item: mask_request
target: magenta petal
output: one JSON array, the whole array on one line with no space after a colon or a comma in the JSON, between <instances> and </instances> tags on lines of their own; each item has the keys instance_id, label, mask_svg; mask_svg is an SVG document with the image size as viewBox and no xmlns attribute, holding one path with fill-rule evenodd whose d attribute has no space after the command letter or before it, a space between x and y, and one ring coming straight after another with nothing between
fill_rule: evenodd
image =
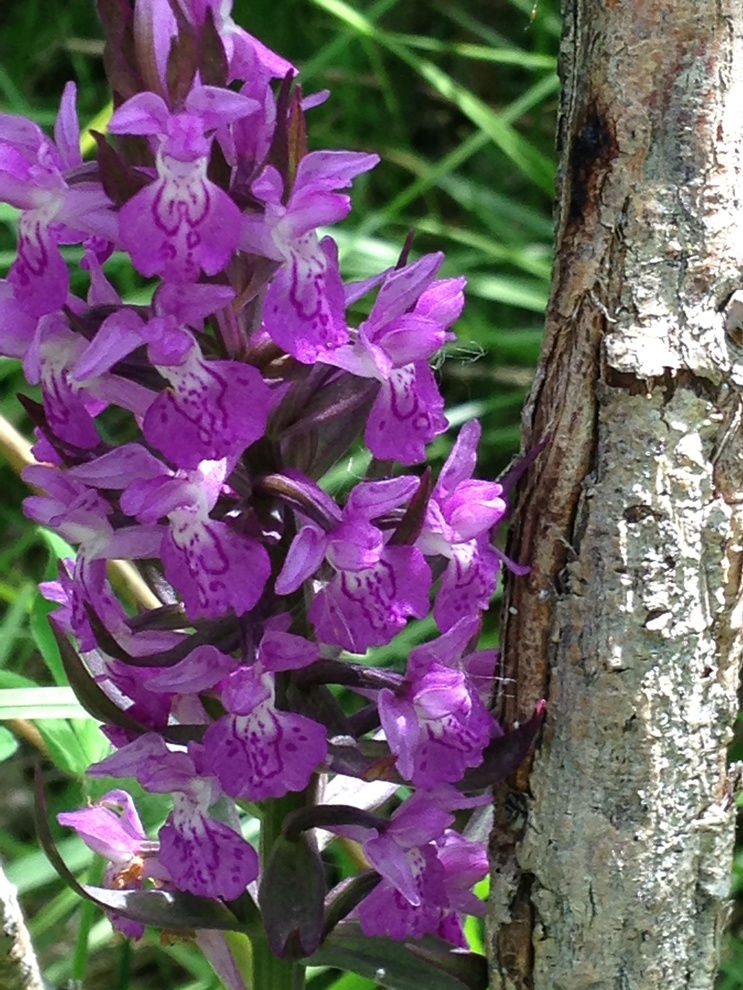
<instances>
[{"instance_id":1,"label":"magenta petal","mask_svg":"<svg viewBox=\"0 0 743 990\"><path fill-rule=\"evenodd\" d=\"M151 732L141 736L117 750L109 756L90 767L87 772L91 776L136 777L141 773L146 773L151 760L156 764L168 759L170 752L164 740L155 733Z\"/></svg>"},{"instance_id":2,"label":"magenta petal","mask_svg":"<svg viewBox=\"0 0 743 990\"><path fill-rule=\"evenodd\" d=\"M65 85L54 129L54 141L67 168L74 168L83 163L80 147L80 129L76 109L76 84L71 81Z\"/></svg>"},{"instance_id":3,"label":"magenta petal","mask_svg":"<svg viewBox=\"0 0 743 990\"><path fill-rule=\"evenodd\" d=\"M45 360L42 368L43 400L44 410L49 426L55 435L66 442L84 450L90 450L98 446L100 438L93 419L86 407L86 395L71 383L68 369L64 367L55 367Z\"/></svg>"},{"instance_id":4,"label":"magenta petal","mask_svg":"<svg viewBox=\"0 0 743 990\"><path fill-rule=\"evenodd\" d=\"M126 203L119 213L121 240L138 271L145 276L159 275L168 280L178 282L192 282L198 279L202 270L209 275L215 275L224 268L237 248L241 217L239 209L227 194L201 174L195 165L186 175L167 174L142 190Z\"/></svg>"},{"instance_id":5,"label":"magenta petal","mask_svg":"<svg viewBox=\"0 0 743 990\"><path fill-rule=\"evenodd\" d=\"M57 819L61 825L75 829L78 834L92 850L117 865L127 863L139 852L141 841L146 837L131 796L127 792L117 789L107 793L93 806L75 811L58 814ZM121 809L119 814L114 808Z\"/></svg>"},{"instance_id":6,"label":"magenta petal","mask_svg":"<svg viewBox=\"0 0 743 990\"><path fill-rule=\"evenodd\" d=\"M98 488L122 489L137 480L158 479L169 475L168 469L153 455L138 443L127 443L95 459L76 466L68 471L69 477Z\"/></svg>"},{"instance_id":7,"label":"magenta petal","mask_svg":"<svg viewBox=\"0 0 743 990\"><path fill-rule=\"evenodd\" d=\"M25 357L27 351L33 341L38 321L15 298L12 285L6 280L0 280L0 355L21 359Z\"/></svg>"},{"instance_id":8,"label":"magenta petal","mask_svg":"<svg viewBox=\"0 0 743 990\"><path fill-rule=\"evenodd\" d=\"M454 445L441 471L435 490L436 495L440 498L451 492L461 483L472 478L476 464L477 448L481 434L481 426L477 420L470 420L462 426Z\"/></svg>"},{"instance_id":9,"label":"magenta petal","mask_svg":"<svg viewBox=\"0 0 743 990\"><path fill-rule=\"evenodd\" d=\"M240 666L229 676L220 688L220 699L223 705L231 714L239 716L249 716L258 706L273 700L273 678L269 675L265 675L260 669L261 664L255 664L251 666Z\"/></svg>"},{"instance_id":10,"label":"magenta petal","mask_svg":"<svg viewBox=\"0 0 743 990\"><path fill-rule=\"evenodd\" d=\"M383 558L374 567L355 572L342 570L314 599L308 613L321 642L337 645L356 653L364 653L368 647L387 644L404 627L408 617L424 618L428 610L428 594L431 584L431 573L419 550L407 546L386 547Z\"/></svg>"},{"instance_id":11,"label":"magenta petal","mask_svg":"<svg viewBox=\"0 0 743 990\"><path fill-rule=\"evenodd\" d=\"M196 514L184 509L171 513L172 528L163 542L162 559L167 578L180 593L190 618L217 618L232 610L238 615L244 614L257 604L270 573L270 561L265 548L255 540L236 531L227 523L211 520L204 520Z\"/></svg>"},{"instance_id":12,"label":"magenta petal","mask_svg":"<svg viewBox=\"0 0 743 990\"><path fill-rule=\"evenodd\" d=\"M143 320L133 310L124 309L106 318L102 323L95 337L85 349L76 364L74 370L76 378L80 381L97 376L109 370L117 363L142 344L142 334Z\"/></svg>"},{"instance_id":13,"label":"magenta petal","mask_svg":"<svg viewBox=\"0 0 743 990\"><path fill-rule=\"evenodd\" d=\"M445 632L454 626L460 619L470 617L487 608L496 586L499 569L499 558L495 551L483 540L474 540L464 544L458 544L452 547L453 555L443 575L434 607L434 617L440 630Z\"/></svg>"},{"instance_id":14,"label":"magenta petal","mask_svg":"<svg viewBox=\"0 0 743 990\"><path fill-rule=\"evenodd\" d=\"M396 460L403 464L413 464L425 460L425 446L449 427L443 412L444 404L430 367L422 361L391 370L388 382L383 382L369 417L365 437L367 444L374 455L379 458Z\"/></svg>"},{"instance_id":15,"label":"magenta petal","mask_svg":"<svg viewBox=\"0 0 743 990\"><path fill-rule=\"evenodd\" d=\"M379 292L366 325L370 328L386 323L402 314L411 308L421 294L422 290L428 285L445 258L441 252L425 255L416 262L400 269L395 269L385 281Z\"/></svg>"},{"instance_id":16,"label":"magenta petal","mask_svg":"<svg viewBox=\"0 0 743 990\"><path fill-rule=\"evenodd\" d=\"M420 905L420 895L412 869L410 860L407 854L388 832L364 843L364 852L371 866L375 869L404 896L409 903L415 906Z\"/></svg>"},{"instance_id":17,"label":"magenta petal","mask_svg":"<svg viewBox=\"0 0 743 990\"><path fill-rule=\"evenodd\" d=\"M343 151L317 151L304 155L297 170L296 185L300 189L307 186L324 191L348 187L356 176L375 167L380 160L378 155Z\"/></svg>"},{"instance_id":18,"label":"magenta petal","mask_svg":"<svg viewBox=\"0 0 743 990\"><path fill-rule=\"evenodd\" d=\"M288 550L282 569L276 580L275 587L276 594L287 595L299 588L301 584L316 572L324 559L328 544L328 536L318 527L309 525L302 528L294 539Z\"/></svg>"},{"instance_id":19,"label":"magenta petal","mask_svg":"<svg viewBox=\"0 0 743 990\"><path fill-rule=\"evenodd\" d=\"M498 483L476 480L468 480L461 483L441 504L446 519L463 542L470 540L489 530L505 516L507 509L506 503L502 496L502 488Z\"/></svg>"},{"instance_id":20,"label":"magenta petal","mask_svg":"<svg viewBox=\"0 0 743 990\"><path fill-rule=\"evenodd\" d=\"M412 702L405 698L397 697L390 689L384 688L378 694L378 705L381 724L391 751L397 756L396 765L404 779L411 780L414 772L414 754L419 743L420 728Z\"/></svg>"},{"instance_id":21,"label":"magenta petal","mask_svg":"<svg viewBox=\"0 0 743 990\"><path fill-rule=\"evenodd\" d=\"M457 320L464 306L464 297L463 290L467 280L462 277L454 278L435 281L422 293L415 307L415 314L425 316L440 323L447 327Z\"/></svg>"},{"instance_id":22,"label":"magenta petal","mask_svg":"<svg viewBox=\"0 0 743 990\"><path fill-rule=\"evenodd\" d=\"M258 857L252 846L224 823L204 816L187 801L178 802L168 821L160 831L160 860L165 865L178 889L198 895L232 900L240 896L258 875Z\"/></svg>"},{"instance_id":23,"label":"magenta petal","mask_svg":"<svg viewBox=\"0 0 743 990\"><path fill-rule=\"evenodd\" d=\"M277 272L268 289L264 304L264 323L266 331L276 343L302 363L313 364L319 355L347 342L348 334L345 323L343 287L336 265L331 262L313 232L292 242L289 261Z\"/></svg>"},{"instance_id":24,"label":"magenta petal","mask_svg":"<svg viewBox=\"0 0 743 990\"><path fill-rule=\"evenodd\" d=\"M23 212L18 222L18 256L8 274L8 280L13 286L16 300L30 316L38 317L61 308L65 303L69 286L69 274L67 266L51 233L43 210Z\"/></svg>"},{"instance_id":25,"label":"magenta petal","mask_svg":"<svg viewBox=\"0 0 743 990\"><path fill-rule=\"evenodd\" d=\"M212 687L235 669L237 661L210 645L204 645L196 648L183 660L152 675L146 682L147 689L152 691L178 693L182 695L196 693Z\"/></svg>"},{"instance_id":26,"label":"magenta petal","mask_svg":"<svg viewBox=\"0 0 743 990\"><path fill-rule=\"evenodd\" d=\"M182 286L169 283L164 283L159 286L153 301L155 312L161 316L172 316L180 326L187 325L199 330L206 317L229 304L235 296L235 291L230 286L198 283L190 286L188 292L184 294Z\"/></svg>"},{"instance_id":27,"label":"magenta petal","mask_svg":"<svg viewBox=\"0 0 743 990\"><path fill-rule=\"evenodd\" d=\"M191 357L183 374L176 372L169 376L174 389L161 392L149 408L143 426L144 437L181 468L194 470L202 460L218 460L226 456L239 454L263 435L272 396L259 371L249 365L231 361L205 361Z\"/></svg>"},{"instance_id":28,"label":"magenta petal","mask_svg":"<svg viewBox=\"0 0 743 990\"><path fill-rule=\"evenodd\" d=\"M317 644L300 636L277 630L266 630L260 644L260 662L266 670L277 671L299 669L315 661L319 652Z\"/></svg>"},{"instance_id":29,"label":"magenta petal","mask_svg":"<svg viewBox=\"0 0 743 990\"><path fill-rule=\"evenodd\" d=\"M162 133L165 129L170 115L166 104L162 97L152 92L140 92L133 96L119 107L112 116L108 126L111 133L120 134L152 135Z\"/></svg>"},{"instance_id":30,"label":"magenta petal","mask_svg":"<svg viewBox=\"0 0 743 990\"><path fill-rule=\"evenodd\" d=\"M248 800L260 800L282 796L291 791L299 791L308 785L313 773L325 759L327 748L325 727L303 716L278 710L266 705L262 705L249 716L228 716L211 725L204 737L206 760L227 793Z\"/></svg>"},{"instance_id":31,"label":"magenta petal","mask_svg":"<svg viewBox=\"0 0 743 990\"><path fill-rule=\"evenodd\" d=\"M402 476L379 481L358 483L351 492L346 502L346 510L361 513L368 518L376 518L383 515L404 504L414 493L418 489L420 482L419 478L412 476Z\"/></svg>"}]
</instances>

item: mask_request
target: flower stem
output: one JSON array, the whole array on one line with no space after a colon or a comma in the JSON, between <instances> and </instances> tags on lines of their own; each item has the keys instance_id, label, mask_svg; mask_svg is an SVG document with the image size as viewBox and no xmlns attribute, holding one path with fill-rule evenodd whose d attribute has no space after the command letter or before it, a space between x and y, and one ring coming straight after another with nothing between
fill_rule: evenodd
<instances>
[{"instance_id":1,"label":"flower stem","mask_svg":"<svg viewBox=\"0 0 743 990\"><path fill-rule=\"evenodd\" d=\"M253 950L253 979L252 990L305 990L305 968L303 964L292 959L280 958L273 953L266 938L254 939ZM259 852L262 872L277 840L281 836L282 824L287 814L304 805L306 799L302 793L291 793L282 798L267 801L262 804L262 810Z\"/></svg>"}]
</instances>

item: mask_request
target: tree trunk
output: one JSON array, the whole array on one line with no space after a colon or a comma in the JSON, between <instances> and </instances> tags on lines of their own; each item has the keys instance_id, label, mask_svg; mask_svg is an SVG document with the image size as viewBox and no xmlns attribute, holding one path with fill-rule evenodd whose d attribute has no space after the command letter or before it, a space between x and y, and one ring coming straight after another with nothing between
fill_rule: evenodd
<instances>
[{"instance_id":1,"label":"tree trunk","mask_svg":"<svg viewBox=\"0 0 743 990\"><path fill-rule=\"evenodd\" d=\"M490 939L493 988L547 990L668 990L713 987L729 883L734 827L733 788L726 769L741 658L743 493L743 295L733 295L743 284L743 4L738 0L564 0L556 261L542 358L524 417L524 446L552 437L519 488L509 553L533 567L530 577L511 580L505 609L503 678L495 708L505 724L527 716L540 696L548 700L548 721L535 760L496 794Z\"/></svg>"}]
</instances>

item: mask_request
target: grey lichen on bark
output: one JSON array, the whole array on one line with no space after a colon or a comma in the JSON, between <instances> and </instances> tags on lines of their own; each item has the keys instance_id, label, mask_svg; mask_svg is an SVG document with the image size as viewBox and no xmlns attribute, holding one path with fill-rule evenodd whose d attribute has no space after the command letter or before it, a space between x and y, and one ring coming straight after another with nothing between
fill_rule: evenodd
<instances>
[{"instance_id":1,"label":"grey lichen on bark","mask_svg":"<svg viewBox=\"0 0 743 990\"><path fill-rule=\"evenodd\" d=\"M542 357L523 421L525 447L550 436L552 440L518 489L509 553L533 566L529 578L512 580L507 590L503 638L504 670L495 710L506 725L527 716L540 696L548 700L548 722L533 762L497 792L489 937L493 988L548 990L705 990L714 984L726 908L733 843L734 799L726 765L741 661L743 514L743 352L737 291L743 284L743 3L728 0L564 0L556 256Z\"/></svg>"}]
</instances>

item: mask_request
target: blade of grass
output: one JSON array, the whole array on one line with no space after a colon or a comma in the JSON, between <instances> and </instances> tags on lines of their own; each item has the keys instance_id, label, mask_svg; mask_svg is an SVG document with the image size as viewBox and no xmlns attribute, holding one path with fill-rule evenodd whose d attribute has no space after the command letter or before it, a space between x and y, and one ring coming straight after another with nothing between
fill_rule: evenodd
<instances>
[{"instance_id":1,"label":"blade of grass","mask_svg":"<svg viewBox=\"0 0 743 990\"><path fill-rule=\"evenodd\" d=\"M0 721L20 719L83 719L88 720L92 717L78 702L71 688L59 686L53 687L35 687L0 689Z\"/></svg>"},{"instance_id":2,"label":"blade of grass","mask_svg":"<svg viewBox=\"0 0 743 990\"><path fill-rule=\"evenodd\" d=\"M473 93L431 62L418 56L403 45L395 41L385 32L380 30L362 14L352 8L343 0L312 0L313 4L327 11L365 37L373 39L405 62L424 79L444 98L451 102L492 140L495 145L539 188L551 198L554 192L553 179L554 168L552 160L543 155Z\"/></svg>"}]
</instances>

